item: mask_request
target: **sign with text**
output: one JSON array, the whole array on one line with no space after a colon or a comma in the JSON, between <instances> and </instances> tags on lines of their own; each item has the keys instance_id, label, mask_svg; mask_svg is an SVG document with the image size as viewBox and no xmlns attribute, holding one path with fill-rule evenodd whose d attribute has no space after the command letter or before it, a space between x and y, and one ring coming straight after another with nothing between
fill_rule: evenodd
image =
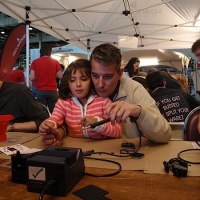
<instances>
[{"instance_id":1,"label":"sign with text","mask_svg":"<svg viewBox=\"0 0 200 200\"><path fill-rule=\"evenodd\" d=\"M175 94L166 95L156 99L156 104L158 107L162 115L170 122L183 122L190 111L190 108L186 99L180 94L177 93Z\"/></svg>"},{"instance_id":2,"label":"sign with text","mask_svg":"<svg viewBox=\"0 0 200 200\"><path fill-rule=\"evenodd\" d=\"M13 29L9 35L3 49L0 61L0 80L4 80L5 77L8 72L12 70L15 64L22 49L25 46L26 42L26 25L23 23L22 23L13 28Z\"/></svg>"}]
</instances>

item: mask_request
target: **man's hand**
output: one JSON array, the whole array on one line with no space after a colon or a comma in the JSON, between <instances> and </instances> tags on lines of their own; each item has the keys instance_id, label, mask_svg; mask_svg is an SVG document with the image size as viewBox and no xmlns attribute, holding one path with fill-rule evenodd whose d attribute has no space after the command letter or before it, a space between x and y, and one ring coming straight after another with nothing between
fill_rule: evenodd
<instances>
[{"instance_id":1,"label":"man's hand","mask_svg":"<svg viewBox=\"0 0 200 200\"><path fill-rule=\"evenodd\" d=\"M112 125L116 124L115 123L115 121L119 123L125 123L127 118L130 117L134 117L136 118L140 116L142 110L141 106L133 104L123 101L115 101L117 102L113 102L108 105L106 111L106 117L110 117Z\"/></svg>"}]
</instances>

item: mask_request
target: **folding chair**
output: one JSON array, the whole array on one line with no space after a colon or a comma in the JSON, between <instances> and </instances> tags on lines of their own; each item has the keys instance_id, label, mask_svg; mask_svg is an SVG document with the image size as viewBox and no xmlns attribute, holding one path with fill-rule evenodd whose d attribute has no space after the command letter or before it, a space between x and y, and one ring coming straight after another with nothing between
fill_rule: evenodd
<instances>
[{"instance_id":1,"label":"folding chair","mask_svg":"<svg viewBox=\"0 0 200 200\"><path fill-rule=\"evenodd\" d=\"M200 136L199 132L197 128L198 121L200 114L200 106L197 107L190 112L186 118L184 124L184 140L189 141L200 141Z\"/></svg>"}]
</instances>

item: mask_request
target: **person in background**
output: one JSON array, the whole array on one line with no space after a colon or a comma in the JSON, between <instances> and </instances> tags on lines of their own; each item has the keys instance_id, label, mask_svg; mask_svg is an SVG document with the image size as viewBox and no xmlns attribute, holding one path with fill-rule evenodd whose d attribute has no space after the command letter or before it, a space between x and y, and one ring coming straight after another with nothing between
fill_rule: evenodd
<instances>
[{"instance_id":1,"label":"person in background","mask_svg":"<svg viewBox=\"0 0 200 200\"><path fill-rule=\"evenodd\" d=\"M180 84L178 82L167 69L164 68L160 70L161 73L166 82L166 86L165 86L166 88L175 89L181 90L182 89Z\"/></svg>"},{"instance_id":2,"label":"person in background","mask_svg":"<svg viewBox=\"0 0 200 200\"><path fill-rule=\"evenodd\" d=\"M161 72L157 71L159 72L154 72L147 75L146 80L147 86L150 91L151 96L153 97L162 115L170 122L184 122L187 116L191 110L200 105L198 103L191 95L181 90L166 88L166 82Z\"/></svg>"},{"instance_id":3,"label":"person in background","mask_svg":"<svg viewBox=\"0 0 200 200\"><path fill-rule=\"evenodd\" d=\"M133 78L132 79L142 84L145 89L147 89L146 78L145 76L133 76Z\"/></svg>"},{"instance_id":4,"label":"person in background","mask_svg":"<svg viewBox=\"0 0 200 200\"><path fill-rule=\"evenodd\" d=\"M130 138L137 137L141 135L145 137L149 140L158 143L166 143L170 140L171 136L171 128L169 124L166 119L162 116L158 108L155 103L154 99L150 96L146 89L139 83L129 78L122 78L123 70L121 67L121 54L119 49L112 45L107 43L108 44L102 44L96 47L92 52L90 59L92 69L91 70L91 75L93 84L97 93L101 97L109 97L112 102L107 106L105 114L108 119L109 117L113 126L116 122L122 124L122 129L123 137ZM55 145L61 144L64 133L63 129L59 129L53 130L54 139L47 139L43 142L47 145Z\"/></svg>"},{"instance_id":5,"label":"person in background","mask_svg":"<svg viewBox=\"0 0 200 200\"><path fill-rule=\"evenodd\" d=\"M174 73L173 73L169 70L165 68L161 68L163 69L160 69L160 71L163 71L167 73L168 74L170 74L168 75L172 77L175 78L174 75Z\"/></svg>"},{"instance_id":6,"label":"person in background","mask_svg":"<svg viewBox=\"0 0 200 200\"><path fill-rule=\"evenodd\" d=\"M91 75L91 68L90 61L83 59L78 59L70 64L66 70L59 88L60 97L57 102L53 111L52 115L47 119L40 125L40 134L44 136L48 135L49 131L62 125L64 121L67 125L67 133L69 136L76 137L94 138L98 139L107 138L117 138L121 136L121 129L119 124L116 122L114 126L109 122L96 127L93 129L89 128L84 130L84 127L88 127L89 125L99 121L105 119L105 113L107 105L111 102L109 98L99 97L94 94L94 90L92 86Z\"/></svg>"},{"instance_id":7,"label":"person in background","mask_svg":"<svg viewBox=\"0 0 200 200\"><path fill-rule=\"evenodd\" d=\"M124 76L126 77L130 77L131 79L134 75L138 75L138 71L140 63L140 60L138 58L134 57L133 58L132 57L124 68Z\"/></svg>"},{"instance_id":8,"label":"person in background","mask_svg":"<svg viewBox=\"0 0 200 200\"><path fill-rule=\"evenodd\" d=\"M39 126L42 121L43 121L50 116L46 108L34 98L29 88L24 85L12 82L0 81L0 115L3 115L10 114L14 116L14 119L12 120L10 125L8 126L7 131L15 131L34 132L38 132Z\"/></svg>"},{"instance_id":9,"label":"person in background","mask_svg":"<svg viewBox=\"0 0 200 200\"><path fill-rule=\"evenodd\" d=\"M147 72L147 75L154 72L159 71L154 67L150 67Z\"/></svg>"},{"instance_id":10,"label":"person in background","mask_svg":"<svg viewBox=\"0 0 200 200\"><path fill-rule=\"evenodd\" d=\"M181 87L184 92L188 92L189 88L188 79L185 75L181 74L175 74L174 77L178 82L181 86Z\"/></svg>"},{"instance_id":11,"label":"person in background","mask_svg":"<svg viewBox=\"0 0 200 200\"><path fill-rule=\"evenodd\" d=\"M47 44L43 44L40 50L40 58L34 60L31 65L30 70L31 68L30 75L30 80L33 81L37 81L36 87L37 93L37 100L39 101L49 109L50 113L52 113L56 102L57 102L58 98L57 85L56 78L62 79L62 73L60 65L60 63L56 60L52 58L51 57L52 50L51 46Z\"/></svg>"},{"instance_id":12,"label":"person in background","mask_svg":"<svg viewBox=\"0 0 200 200\"><path fill-rule=\"evenodd\" d=\"M12 70L10 73L9 71L4 80L4 81L13 82L19 83L21 84L25 84L24 68L25 67L19 66L16 70Z\"/></svg>"},{"instance_id":13,"label":"person in background","mask_svg":"<svg viewBox=\"0 0 200 200\"><path fill-rule=\"evenodd\" d=\"M197 39L193 44L191 48L192 53L194 53L197 58L197 62L200 62L200 39ZM199 118L197 126L199 133L200 135L200 115Z\"/></svg>"},{"instance_id":14,"label":"person in background","mask_svg":"<svg viewBox=\"0 0 200 200\"><path fill-rule=\"evenodd\" d=\"M197 61L200 62L200 39L197 39L193 44L191 48L192 53L194 53L197 58Z\"/></svg>"},{"instance_id":15,"label":"person in background","mask_svg":"<svg viewBox=\"0 0 200 200\"><path fill-rule=\"evenodd\" d=\"M36 88L37 81L36 80L34 81L29 81L31 82L30 85L32 93L35 98L37 98L37 88L36 90L37 86Z\"/></svg>"},{"instance_id":16,"label":"person in background","mask_svg":"<svg viewBox=\"0 0 200 200\"><path fill-rule=\"evenodd\" d=\"M62 74L64 74L65 70L65 66L62 64L60 64ZM59 87L59 85L61 81L61 79L57 78L56 77L57 87L58 89Z\"/></svg>"}]
</instances>

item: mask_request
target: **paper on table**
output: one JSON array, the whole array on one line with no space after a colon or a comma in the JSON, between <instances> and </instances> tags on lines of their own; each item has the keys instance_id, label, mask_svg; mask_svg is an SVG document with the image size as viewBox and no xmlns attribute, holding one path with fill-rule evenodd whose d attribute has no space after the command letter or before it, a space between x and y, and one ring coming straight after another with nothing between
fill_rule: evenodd
<instances>
[{"instance_id":1,"label":"paper on table","mask_svg":"<svg viewBox=\"0 0 200 200\"><path fill-rule=\"evenodd\" d=\"M31 149L25 146L20 144L15 144L17 145L13 145L2 147L0 147L0 151L5 154L7 155L11 155L16 154L17 150L18 151L22 154L27 154L37 152L41 150L42 149L37 149L33 148Z\"/></svg>"}]
</instances>

